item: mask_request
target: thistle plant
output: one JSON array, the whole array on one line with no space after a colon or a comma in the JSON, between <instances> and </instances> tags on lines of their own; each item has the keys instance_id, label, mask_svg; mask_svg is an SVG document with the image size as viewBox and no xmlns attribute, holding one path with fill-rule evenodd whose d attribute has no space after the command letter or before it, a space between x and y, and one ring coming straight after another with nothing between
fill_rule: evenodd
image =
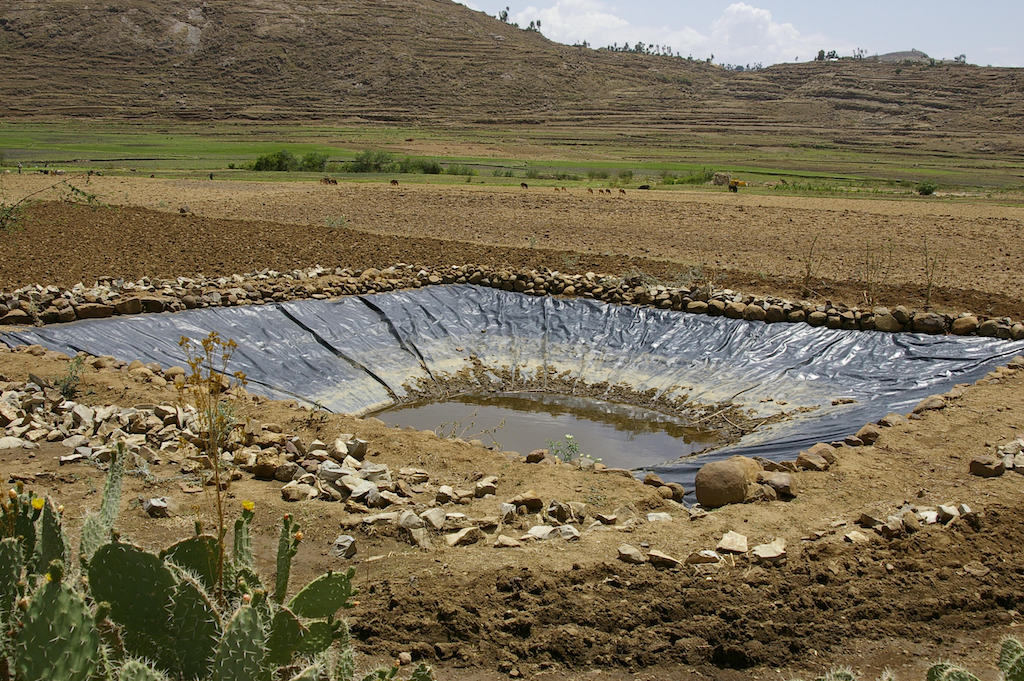
<instances>
[{"instance_id":1,"label":"thistle plant","mask_svg":"<svg viewBox=\"0 0 1024 681\"><path fill-rule=\"evenodd\" d=\"M188 369L184 382L176 383L180 404L194 407L197 414L199 443L202 451L209 461L213 476L213 503L217 521L217 549L214 593L219 602L224 603L224 550L225 524L222 464L221 455L235 421L232 410L224 400L224 393L233 388L246 385L246 375L241 372L229 373L228 366L231 358L238 346L233 339L224 340L215 330L197 343L188 337L182 336L178 344L185 352Z\"/></svg>"}]
</instances>

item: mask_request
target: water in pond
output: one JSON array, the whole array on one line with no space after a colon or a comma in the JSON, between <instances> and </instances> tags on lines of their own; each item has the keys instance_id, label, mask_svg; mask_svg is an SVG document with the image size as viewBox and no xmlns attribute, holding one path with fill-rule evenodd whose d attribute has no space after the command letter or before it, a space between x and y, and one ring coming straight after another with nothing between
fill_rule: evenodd
<instances>
[{"instance_id":1,"label":"water in pond","mask_svg":"<svg viewBox=\"0 0 1024 681\"><path fill-rule=\"evenodd\" d=\"M483 440L487 444L495 442L503 449L526 453L534 449L549 447L547 442L562 440L571 433L582 453L601 460L610 467L636 468L659 464L706 448L718 442L715 433L694 428L678 418L652 410L585 397L551 394L518 392L477 395L459 395L443 401L403 405L378 412L374 415L392 426L409 426L422 430L433 430L441 435Z\"/></svg>"}]
</instances>

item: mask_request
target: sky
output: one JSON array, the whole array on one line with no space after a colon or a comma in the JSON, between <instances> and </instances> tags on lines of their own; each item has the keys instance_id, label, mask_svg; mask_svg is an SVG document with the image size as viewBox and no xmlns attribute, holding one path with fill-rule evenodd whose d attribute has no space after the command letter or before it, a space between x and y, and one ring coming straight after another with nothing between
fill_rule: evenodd
<instances>
[{"instance_id":1,"label":"sky","mask_svg":"<svg viewBox=\"0 0 1024 681\"><path fill-rule=\"evenodd\" d=\"M811 60L820 50L836 50L839 55L850 55L859 48L869 55L917 48L932 57L950 59L962 54L973 64L1024 67L1024 0L933 0L912 2L905 0L861 0L838 2L834 0L732 0L521 0L458 0L463 4L494 16L508 6L510 20L524 27L534 20L541 21L541 32L551 40L568 44L586 41L594 48L618 43L667 45L682 55L703 59L713 55L716 63L742 64L791 62Z\"/></svg>"}]
</instances>

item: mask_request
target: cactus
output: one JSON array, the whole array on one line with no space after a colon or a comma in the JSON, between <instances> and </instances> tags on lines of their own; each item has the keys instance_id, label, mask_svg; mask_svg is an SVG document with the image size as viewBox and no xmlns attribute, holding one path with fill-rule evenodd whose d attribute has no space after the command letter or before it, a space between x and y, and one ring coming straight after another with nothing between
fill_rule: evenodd
<instances>
[{"instance_id":1,"label":"cactus","mask_svg":"<svg viewBox=\"0 0 1024 681\"><path fill-rule=\"evenodd\" d=\"M303 632L299 646L297 650L298 655L305 657L312 657L327 651L330 647L334 639L334 627L330 624L321 620L310 622L305 632Z\"/></svg>"},{"instance_id":2,"label":"cactus","mask_svg":"<svg viewBox=\"0 0 1024 681\"><path fill-rule=\"evenodd\" d=\"M89 513L86 517L83 524L80 550L85 562L91 560L95 552L103 545L110 541L114 524L118 515L120 507L124 469L126 456L126 450L123 442L119 442L113 455L108 469L100 511Z\"/></svg>"},{"instance_id":3,"label":"cactus","mask_svg":"<svg viewBox=\"0 0 1024 681\"><path fill-rule=\"evenodd\" d=\"M138 660L128 660L121 668L118 677L118 681L169 681L167 676L157 670L150 667Z\"/></svg>"},{"instance_id":4,"label":"cactus","mask_svg":"<svg viewBox=\"0 0 1024 681\"><path fill-rule=\"evenodd\" d=\"M277 666L283 666L289 664L302 641L304 630L295 615L285 607L281 607L274 615L267 639L267 663Z\"/></svg>"},{"instance_id":5,"label":"cactus","mask_svg":"<svg viewBox=\"0 0 1024 681\"><path fill-rule=\"evenodd\" d=\"M0 615L5 617L13 611L16 602L21 594L18 584L21 579L24 555L18 539L11 537L0 540Z\"/></svg>"},{"instance_id":6,"label":"cactus","mask_svg":"<svg viewBox=\"0 0 1024 681\"><path fill-rule=\"evenodd\" d=\"M926 681L978 681L977 677L966 670L949 663L939 663L931 667L928 671L926 677Z\"/></svg>"},{"instance_id":7,"label":"cactus","mask_svg":"<svg viewBox=\"0 0 1024 681\"><path fill-rule=\"evenodd\" d=\"M348 601L357 594L350 581L354 574L354 568L350 568L345 572L329 572L315 579L298 592L291 600L288 606L297 616L311 618L324 618L332 616L341 608L350 608L354 606Z\"/></svg>"},{"instance_id":8,"label":"cactus","mask_svg":"<svg viewBox=\"0 0 1024 681\"><path fill-rule=\"evenodd\" d=\"M825 677L825 681L859 681L850 667L843 667L830 670Z\"/></svg>"},{"instance_id":9,"label":"cactus","mask_svg":"<svg viewBox=\"0 0 1024 681\"><path fill-rule=\"evenodd\" d=\"M275 583L274 600L279 604L283 604L289 579L292 559L296 553L301 536L298 525L292 521L291 516L287 514L282 518L282 528L279 540L276 563L277 571Z\"/></svg>"},{"instance_id":10,"label":"cactus","mask_svg":"<svg viewBox=\"0 0 1024 681\"><path fill-rule=\"evenodd\" d=\"M244 605L237 610L226 628L217 650L213 665L212 681L269 681L270 675L264 666L265 643L264 636L256 611L250 606Z\"/></svg>"},{"instance_id":11,"label":"cactus","mask_svg":"<svg viewBox=\"0 0 1024 681\"><path fill-rule=\"evenodd\" d=\"M197 581L185 574L180 574L178 583L173 592L170 614L170 639L174 641L174 647L176 651L176 664L171 668L185 678L194 678L205 677L208 672L222 634L222 624L211 598Z\"/></svg>"},{"instance_id":12,"label":"cactus","mask_svg":"<svg viewBox=\"0 0 1024 681\"><path fill-rule=\"evenodd\" d=\"M252 502L243 502L243 511L241 516L235 520L234 527L233 558L233 563L236 573L243 570L254 571L255 567L250 534L251 522L254 516Z\"/></svg>"},{"instance_id":13,"label":"cactus","mask_svg":"<svg viewBox=\"0 0 1024 681\"><path fill-rule=\"evenodd\" d=\"M355 669L354 650L350 644L343 645L336 661L332 681L353 681L355 674Z\"/></svg>"},{"instance_id":14,"label":"cactus","mask_svg":"<svg viewBox=\"0 0 1024 681\"><path fill-rule=\"evenodd\" d=\"M9 490L7 498L0 498L0 538L14 538L18 540L23 556L24 563L30 563L35 552L36 538L36 532L35 523L41 512L44 500L39 498L35 498L31 493L25 493L23 484L19 482L14 489Z\"/></svg>"},{"instance_id":15,"label":"cactus","mask_svg":"<svg viewBox=\"0 0 1024 681\"><path fill-rule=\"evenodd\" d=\"M33 596L23 619L23 627L16 637L15 666L18 678L27 681L47 681L51 679L66 681L89 681L96 673L100 655L99 636L94 625L92 616L83 598L62 582L63 568L60 561L53 561L47 574L47 580Z\"/></svg>"},{"instance_id":16,"label":"cactus","mask_svg":"<svg viewBox=\"0 0 1024 681\"><path fill-rule=\"evenodd\" d=\"M122 626L124 645L128 653L141 656L155 656L160 668L173 668L178 657L173 648L168 617L176 584L174 574L157 556L131 544L114 542L99 547L88 564L88 573L92 596L97 602L104 601L110 604L110 618Z\"/></svg>"},{"instance_id":17,"label":"cactus","mask_svg":"<svg viewBox=\"0 0 1024 681\"><path fill-rule=\"evenodd\" d=\"M421 662L413 671L409 681L433 681L433 679L431 667Z\"/></svg>"},{"instance_id":18,"label":"cactus","mask_svg":"<svg viewBox=\"0 0 1024 681\"><path fill-rule=\"evenodd\" d=\"M209 591L214 591L217 586L217 570L220 545L216 537L209 535L198 535L176 543L161 551L159 555L162 559L170 561L198 577L204 588Z\"/></svg>"},{"instance_id":19,"label":"cactus","mask_svg":"<svg viewBox=\"0 0 1024 681\"><path fill-rule=\"evenodd\" d=\"M51 500L45 499L41 513L36 554L36 565L45 566L56 560L66 563L68 556L67 543L63 530L60 517Z\"/></svg>"},{"instance_id":20,"label":"cactus","mask_svg":"<svg viewBox=\"0 0 1024 681\"><path fill-rule=\"evenodd\" d=\"M389 668L379 668L363 677L362 681L391 681L397 674L398 668L396 665Z\"/></svg>"},{"instance_id":21,"label":"cactus","mask_svg":"<svg viewBox=\"0 0 1024 681\"><path fill-rule=\"evenodd\" d=\"M290 681L320 681L322 670L322 665L315 663L302 670L292 677Z\"/></svg>"},{"instance_id":22,"label":"cactus","mask_svg":"<svg viewBox=\"0 0 1024 681\"><path fill-rule=\"evenodd\" d=\"M1024 681L1024 646L1018 640L1008 637L1002 640L998 663L998 667L1003 673L1006 681Z\"/></svg>"}]
</instances>

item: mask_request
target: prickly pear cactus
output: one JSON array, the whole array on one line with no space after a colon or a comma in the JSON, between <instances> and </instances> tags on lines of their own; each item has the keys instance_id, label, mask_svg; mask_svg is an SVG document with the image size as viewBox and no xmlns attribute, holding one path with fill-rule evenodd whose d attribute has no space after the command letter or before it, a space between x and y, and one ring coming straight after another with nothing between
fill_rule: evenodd
<instances>
[{"instance_id":1,"label":"prickly pear cactus","mask_svg":"<svg viewBox=\"0 0 1024 681\"><path fill-rule=\"evenodd\" d=\"M315 579L298 592L287 605L297 616L316 619L324 618L334 615L339 609L353 607L349 600L356 595L356 590L352 587L351 580L354 574L354 568L350 568L345 572L329 572Z\"/></svg>"},{"instance_id":2,"label":"prickly pear cactus","mask_svg":"<svg viewBox=\"0 0 1024 681\"><path fill-rule=\"evenodd\" d=\"M299 672L290 679L290 681L319 681L323 670L322 665L318 664L312 664Z\"/></svg>"},{"instance_id":3,"label":"prickly pear cactus","mask_svg":"<svg viewBox=\"0 0 1024 681\"><path fill-rule=\"evenodd\" d=\"M59 561L54 561L47 573L46 580L33 596L23 619L23 628L18 632L15 648L15 667L18 678L24 681L49 681L56 678L65 681L89 681L96 673L100 655L99 637L93 622L93 617L83 598L62 582L63 568Z\"/></svg>"},{"instance_id":4,"label":"prickly pear cactus","mask_svg":"<svg viewBox=\"0 0 1024 681\"><path fill-rule=\"evenodd\" d=\"M285 607L281 607L274 613L267 639L267 663L278 667L290 664L302 641L304 629L293 613Z\"/></svg>"},{"instance_id":5,"label":"prickly pear cactus","mask_svg":"<svg viewBox=\"0 0 1024 681\"><path fill-rule=\"evenodd\" d=\"M1002 641L998 664L999 669L1003 672L1005 681L1024 681L1024 646L1018 640L1008 637Z\"/></svg>"},{"instance_id":6,"label":"prickly pear cactus","mask_svg":"<svg viewBox=\"0 0 1024 681\"><path fill-rule=\"evenodd\" d=\"M926 677L926 681L979 681L976 676L964 669L948 663L940 663L931 667L928 671Z\"/></svg>"},{"instance_id":7,"label":"prickly pear cactus","mask_svg":"<svg viewBox=\"0 0 1024 681\"><path fill-rule=\"evenodd\" d=\"M63 530L59 513L50 500L46 498L41 512L36 553L36 565L42 567L47 566L54 560L58 560L67 565L68 555L67 542Z\"/></svg>"},{"instance_id":8,"label":"prickly pear cactus","mask_svg":"<svg viewBox=\"0 0 1024 681\"><path fill-rule=\"evenodd\" d=\"M164 669L172 669L178 658L173 648L174 643L170 635L168 612L171 610L176 581L169 567L157 556L131 544L112 542L98 548L88 564L88 577L93 598L98 602L105 601L110 605L110 619L122 626L125 650L130 654L153 659Z\"/></svg>"},{"instance_id":9,"label":"prickly pear cactus","mask_svg":"<svg viewBox=\"0 0 1024 681\"><path fill-rule=\"evenodd\" d=\"M36 521L40 514L45 500L25 492L23 484L19 482L15 488L9 490L6 498L0 498L0 538L14 538L18 540L23 556L23 562L27 564L31 563L36 545ZM40 567L45 569L45 565Z\"/></svg>"},{"instance_id":10,"label":"prickly pear cactus","mask_svg":"<svg viewBox=\"0 0 1024 681\"><path fill-rule=\"evenodd\" d=\"M243 570L254 571L255 565L250 533L251 523L254 516L254 506L252 501L242 501L243 513L234 523L233 562L236 573Z\"/></svg>"},{"instance_id":11,"label":"prickly pear cactus","mask_svg":"<svg viewBox=\"0 0 1024 681\"><path fill-rule=\"evenodd\" d=\"M353 681L356 671L355 666L354 651L350 643L342 646L334 666L334 671L332 681Z\"/></svg>"},{"instance_id":12,"label":"prickly pear cactus","mask_svg":"<svg viewBox=\"0 0 1024 681\"><path fill-rule=\"evenodd\" d=\"M312 657L321 654L329 649L334 639L334 630L332 626L325 621L319 620L309 623L301 638L297 653L300 657Z\"/></svg>"},{"instance_id":13,"label":"prickly pear cactus","mask_svg":"<svg viewBox=\"0 0 1024 681\"><path fill-rule=\"evenodd\" d=\"M86 563L92 559L94 553L103 545L111 540L112 532L120 507L125 462L127 455L123 442L118 444L115 452L111 459L107 473L101 507L98 513L94 512L87 515L83 524L80 551Z\"/></svg>"},{"instance_id":14,"label":"prickly pear cactus","mask_svg":"<svg viewBox=\"0 0 1024 681\"><path fill-rule=\"evenodd\" d=\"M5 617L13 611L16 602L21 595L21 591L18 585L22 575L24 555L19 540L13 537L0 539L0 614Z\"/></svg>"},{"instance_id":15,"label":"prickly pear cactus","mask_svg":"<svg viewBox=\"0 0 1024 681\"><path fill-rule=\"evenodd\" d=\"M282 521L282 528L279 540L276 563L277 569L275 584L274 599L278 604L283 604L290 575L291 562L298 549L298 545L301 540L301 534L298 524L294 523L290 515L285 514Z\"/></svg>"},{"instance_id":16,"label":"prickly pear cactus","mask_svg":"<svg viewBox=\"0 0 1024 681\"><path fill-rule=\"evenodd\" d=\"M424 663L421 662L413 671L409 681L433 681L432 671L430 667Z\"/></svg>"},{"instance_id":17,"label":"prickly pear cactus","mask_svg":"<svg viewBox=\"0 0 1024 681\"><path fill-rule=\"evenodd\" d=\"M255 610L250 605L243 605L235 613L226 627L222 638L218 646L212 669L212 681L269 681L270 674L264 665L265 647L265 636Z\"/></svg>"},{"instance_id":18,"label":"prickly pear cactus","mask_svg":"<svg viewBox=\"0 0 1024 681\"><path fill-rule=\"evenodd\" d=\"M212 592L216 589L218 581L218 568L219 554L221 549L216 537L209 535L199 535L178 542L161 551L159 555L162 559L170 561L197 576L205 589Z\"/></svg>"},{"instance_id":19,"label":"prickly pear cactus","mask_svg":"<svg viewBox=\"0 0 1024 681\"><path fill-rule=\"evenodd\" d=\"M169 667L185 678L205 678L209 671L217 646L222 634L222 623L212 600L199 583L186 574L178 574L178 582L173 593L170 614L170 625L169 638L173 640L176 658L174 667Z\"/></svg>"},{"instance_id":20,"label":"prickly pear cactus","mask_svg":"<svg viewBox=\"0 0 1024 681\"><path fill-rule=\"evenodd\" d=\"M169 681L167 676L156 670L137 660L130 660L121 667L118 677L118 681Z\"/></svg>"}]
</instances>

